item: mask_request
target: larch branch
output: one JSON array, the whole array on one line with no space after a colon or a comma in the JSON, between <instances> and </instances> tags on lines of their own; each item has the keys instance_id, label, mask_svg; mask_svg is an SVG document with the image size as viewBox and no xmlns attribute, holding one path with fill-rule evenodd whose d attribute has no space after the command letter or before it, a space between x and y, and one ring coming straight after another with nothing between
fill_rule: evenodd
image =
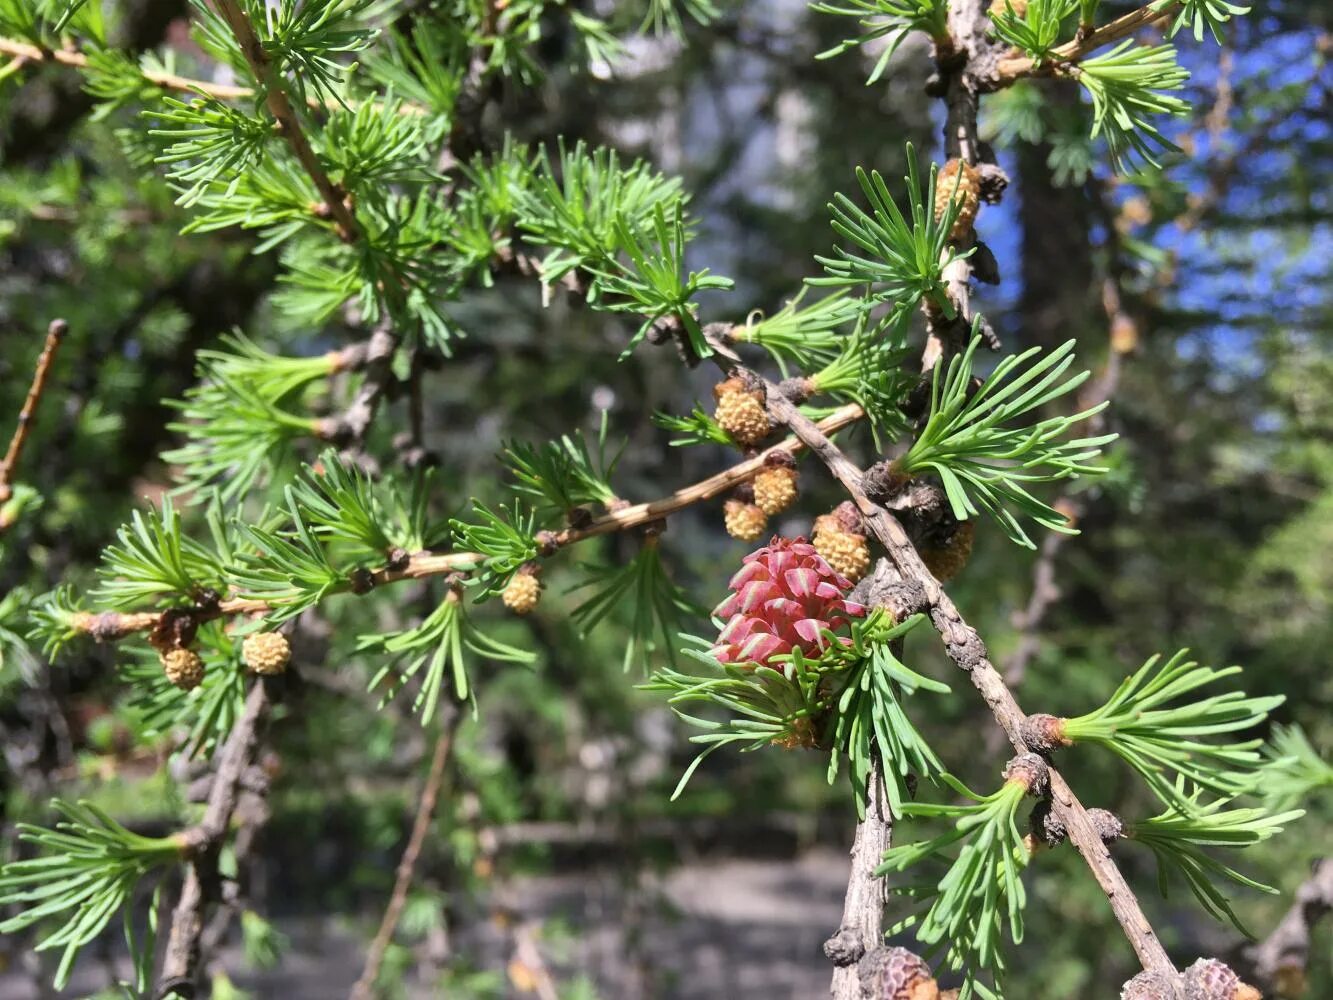
<instances>
[{"instance_id":1,"label":"larch branch","mask_svg":"<svg viewBox=\"0 0 1333 1000\"><path fill-rule=\"evenodd\" d=\"M1010 83L1022 77L1055 72L1055 67L1077 61L1103 47L1130 36L1142 28L1156 23L1170 16L1178 4L1173 3L1159 9L1147 5L1120 17L1070 42L1052 49L1048 57L1039 66L1032 58L1025 56L1001 59L997 66L997 77L1003 83Z\"/></svg>"},{"instance_id":2,"label":"larch branch","mask_svg":"<svg viewBox=\"0 0 1333 1000\"><path fill-rule=\"evenodd\" d=\"M842 918L837 932L823 944L825 954L835 966L829 994L833 1000L860 1000L862 994L857 964L862 956L883 942L883 914L888 898L887 881L874 872L891 846L893 825L884 790L881 763L875 758L868 776L865 818L858 823L850 854L851 862Z\"/></svg>"},{"instance_id":3,"label":"larch branch","mask_svg":"<svg viewBox=\"0 0 1333 1000\"><path fill-rule=\"evenodd\" d=\"M1025 715L989 658L981 637L966 621L917 553L901 523L891 512L870 500L862 487L863 472L771 383L766 383L770 418L788 427L829 469L842 484L905 581L920 586L925 608L944 642L948 657L969 675L1017 753L1029 752L1020 732ZM1068 829L1068 835L1106 895L1116 918L1145 970L1175 973L1175 969L1122 873L1116 866L1088 814L1061 775L1052 766L1050 773L1052 808Z\"/></svg>"},{"instance_id":4,"label":"larch branch","mask_svg":"<svg viewBox=\"0 0 1333 1000\"><path fill-rule=\"evenodd\" d=\"M1312 933L1317 923L1333 911L1333 858L1320 858L1315 861L1310 875L1296 891L1290 908L1268 936L1244 948L1242 952L1245 961L1259 982L1283 996L1300 996L1306 992L1306 976L1311 955Z\"/></svg>"},{"instance_id":5,"label":"larch branch","mask_svg":"<svg viewBox=\"0 0 1333 1000\"><path fill-rule=\"evenodd\" d=\"M756 476L763 468L767 457L777 451L798 452L805 446L797 436L780 442L716 474L659 499L606 512L579 528L567 528L549 535L543 555L549 555L578 542L647 525L693 505L718 496ZM70 627L99 641L116 641L157 628L168 615L188 614L197 623L236 615L264 614L273 608L268 601L242 597L233 597L193 608L136 612L79 612L71 617ZM485 557L476 552L417 552L372 570L350 572L347 581L336 593L363 593L394 582L467 572ZM858 404L844 404L816 424L823 436L864 419L865 412Z\"/></svg>"},{"instance_id":6,"label":"larch branch","mask_svg":"<svg viewBox=\"0 0 1333 1000\"><path fill-rule=\"evenodd\" d=\"M221 101L242 100L255 97L255 91L248 86L223 84L162 71L139 68L139 72L148 83L165 90L200 94ZM44 48L16 39L0 36L0 54L24 63L51 63L85 71L91 63L88 54L76 48ZM406 115L423 115L429 112L419 105L404 102L398 105L398 113ZM312 96L307 103L313 110L325 110L339 106ZM354 110L361 102L347 98L346 105Z\"/></svg>"},{"instance_id":7,"label":"larch branch","mask_svg":"<svg viewBox=\"0 0 1333 1000\"><path fill-rule=\"evenodd\" d=\"M285 87L247 15L236 0L216 0L217 9L232 31L256 79L261 84L265 101L297 159L310 177L324 202L323 207L334 221L339 237L346 242L354 242L364 234L347 200L347 194L340 186L333 183L315 153Z\"/></svg>"}]
</instances>

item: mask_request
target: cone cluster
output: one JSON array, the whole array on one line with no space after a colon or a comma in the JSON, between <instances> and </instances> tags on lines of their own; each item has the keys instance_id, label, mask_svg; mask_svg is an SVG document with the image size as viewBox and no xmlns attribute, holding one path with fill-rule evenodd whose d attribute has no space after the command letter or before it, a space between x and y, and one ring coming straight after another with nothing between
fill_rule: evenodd
<instances>
[{"instance_id":1,"label":"cone cluster","mask_svg":"<svg viewBox=\"0 0 1333 1000\"><path fill-rule=\"evenodd\" d=\"M1216 958L1200 958L1179 977L1161 971L1143 971L1124 984L1120 1000L1219 1000L1263 1000L1259 990L1243 982L1233 970Z\"/></svg>"},{"instance_id":2,"label":"cone cluster","mask_svg":"<svg viewBox=\"0 0 1333 1000\"><path fill-rule=\"evenodd\" d=\"M754 446L768 436L772 429L765 407L762 393L748 388L741 380L732 377L714 387L714 392L717 403L714 416L720 427L742 446Z\"/></svg>"},{"instance_id":3,"label":"cone cluster","mask_svg":"<svg viewBox=\"0 0 1333 1000\"><path fill-rule=\"evenodd\" d=\"M248 635L242 643L242 658L249 670L262 675L274 675L282 673L290 662L291 654L289 642L285 636L276 632L261 632Z\"/></svg>"},{"instance_id":4,"label":"cone cluster","mask_svg":"<svg viewBox=\"0 0 1333 1000\"><path fill-rule=\"evenodd\" d=\"M165 676L176 687L186 691L194 689L202 682L205 672L205 666L203 660L195 651L184 648L175 648L162 653L160 658Z\"/></svg>"},{"instance_id":5,"label":"cone cluster","mask_svg":"<svg viewBox=\"0 0 1333 1000\"><path fill-rule=\"evenodd\" d=\"M502 592L501 599L505 606L516 614L525 615L533 611L539 603L541 592L541 584L536 574L520 569L510 580Z\"/></svg>"},{"instance_id":6,"label":"cone cluster","mask_svg":"<svg viewBox=\"0 0 1333 1000\"><path fill-rule=\"evenodd\" d=\"M732 537L745 542L757 541L767 530L767 514L756 504L733 498L726 501L724 505L724 523L727 533Z\"/></svg>"},{"instance_id":7,"label":"cone cluster","mask_svg":"<svg viewBox=\"0 0 1333 1000\"><path fill-rule=\"evenodd\" d=\"M962 160L955 158L949 160L939 172L936 183L934 211L936 220L942 220L948 210L951 199L960 206L949 235L950 241L959 241L968 234L976 220L980 204L980 176L976 168Z\"/></svg>"},{"instance_id":8,"label":"cone cluster","mask_svg":"<svg viewBox=\"0 0 1333 1000\"><path fill-rule=\"evenodd\" d=\"M835 571L853 582L860 580L867 573L871 562L868 544L865 535L859 532L860 516L850 503L843 503L833 512L816 518L813 528L813 546Z\"/></svg>"}]
</instances>

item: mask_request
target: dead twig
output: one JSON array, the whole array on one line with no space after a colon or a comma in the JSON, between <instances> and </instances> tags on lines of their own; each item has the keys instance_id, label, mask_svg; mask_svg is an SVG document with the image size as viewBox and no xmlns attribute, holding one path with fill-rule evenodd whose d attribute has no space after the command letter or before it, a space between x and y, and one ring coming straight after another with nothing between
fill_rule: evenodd
<instances>
[{"instance_id":1,"label":"dead twig","mask_svg":"<svg viewBox=\"0 0 1333 1000\"><path fill-rule=\"evenodd\" d=\"M0 466L0 503L6 502L13 496L12 477L29 435L35 411L45 388L49 372L60 344L68 330L68 323L61 318L50 322L43 349L37 360L33 379L18 417L17 425ZM0 522L0 530L7 526Z\"/></svg>"},{"instance_id":2,"label":"dead twig","mask_svg":"<svg viewBox=\"0 0 1333 1000\"><path fill-rule=\"evenodd\" d=\"M417 861L429 830L444 779L456 732L464 714L457 706L449 706L435 745L428 773L422 788L412 829L397 868L394 887L377 932L369 948L362 973L349 995L350 1000L370 1000L386 953L400 919L414 875Z\"/></svg>"},{"instance_id":3,"label":"dead twig","mask_svg":"<svg viewBox=\"0 0 1333 1000\"><path fill-rule=\"evenodd\" d=\"M1316 924L1333 911L1333 858L1322 858L1315 861L1310 875L1296 891L1291 907L1268 936L1243 948L1239 967L1249 967L1255 980L1278 995L1295 997L1306 995L1306 977L1310 959L1311 937Z\"/></svg>"}]
</instances>

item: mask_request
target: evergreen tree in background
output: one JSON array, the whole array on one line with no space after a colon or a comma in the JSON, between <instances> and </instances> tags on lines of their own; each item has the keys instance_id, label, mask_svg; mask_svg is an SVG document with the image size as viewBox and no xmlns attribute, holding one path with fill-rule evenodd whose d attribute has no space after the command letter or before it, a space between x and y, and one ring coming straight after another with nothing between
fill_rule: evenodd
<instances>
[{"instance_id":1,"label":"evergreen tree in background","mask_svg":"<svg viewBox=\"0 0 1333 1000\"><path fill-rule=\"evenodd\" d=\"M1140 7L1088 0L839 0L811 6L387 0L0 0L6 346L0 400L18 423L0 468L0 719L9 852L0 871L0 927L33 983L136 997L239 995L222 948L238 930L248 967L281 967L288 948L263 885L358 921L360 980L316 988L353 995L697 996L690 960L649 968L651 825L692 816L830 816L853 851L841 922L818 929L833 997L1318 997L1333 987L1323 914L1333 907L1333 863L1315 856L1329 832L1329 460L1327 14L1319 4L1157 0ZM517 875L563 864L531 836L542 822L609 838L626 898L619 971L599 971L524 908Z\"/></svg>"}]
</instances>

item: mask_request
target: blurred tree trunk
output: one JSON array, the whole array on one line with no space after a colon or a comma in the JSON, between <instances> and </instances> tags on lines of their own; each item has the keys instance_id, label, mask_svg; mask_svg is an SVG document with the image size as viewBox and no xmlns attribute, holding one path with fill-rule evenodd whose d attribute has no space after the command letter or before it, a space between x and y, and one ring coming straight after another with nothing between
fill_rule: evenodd
<instances>
[{"instance_id":1,"label":"blurred tree trunk","mask_svg":"<svg viewBox=\"0 0 1333 1000\"><path fill-rule=\"evenodd\" d=\"M1048 163L1051 147L1047 142L1018 145L1019 220L1022 232L1022 287L1018 310L1025 346L1051 347L1104 325L1095 286L1091 239L1093 207L1083 186L1055 186ZM1079 101L1076 89L1058 81L1044 96L1052 107L1068 106Z\"/></svg>"}]
</instances>

